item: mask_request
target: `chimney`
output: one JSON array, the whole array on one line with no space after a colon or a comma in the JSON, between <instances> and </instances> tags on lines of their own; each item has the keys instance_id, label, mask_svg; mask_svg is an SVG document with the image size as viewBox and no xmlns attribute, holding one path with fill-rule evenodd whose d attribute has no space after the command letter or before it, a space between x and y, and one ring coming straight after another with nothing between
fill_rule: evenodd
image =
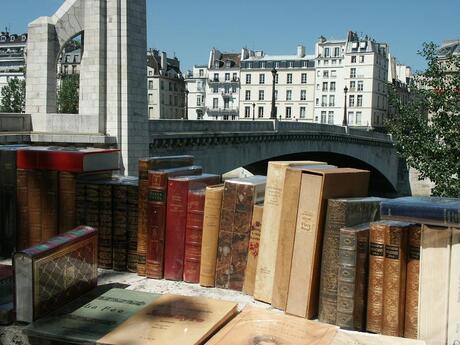
<instances>
[{"instance_id":1,"label":"chimney","mask_svg":"<svg viewBox=\"0 0 460 345\"><path fill-rule=\"evenodd\" d=\"M305 57L305 47L302 45L298 45L297 50L297 57L301 58Z\"/></svg>"},{"instance_id":2,"label":"chimney","mask_svg":"<svg viewBox=\"0 0 460 345\"><path fill-rule=\"evenodd\" d=\"M167 70L167 56L166 52L162 52L161 57L161 68L165 73Z\"/></svg>"}]
</instances>

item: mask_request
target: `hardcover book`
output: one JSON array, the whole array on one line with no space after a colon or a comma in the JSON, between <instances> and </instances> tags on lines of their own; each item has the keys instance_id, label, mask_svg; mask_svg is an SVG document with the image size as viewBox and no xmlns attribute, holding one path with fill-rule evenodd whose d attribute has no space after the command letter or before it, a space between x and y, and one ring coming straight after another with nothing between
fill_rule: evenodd
<instances>
[{"instance_id":1,"label":"hardcover book","mask_svg":"<svg viewBox=\"0 0 460 345\"><path fill-rule=\"evenodd\" d=\"M225 181L220 222L219 238L218 243L218 252L216 266L216 278L215 283L216 287L224 288L228 288L233 290L242 291L244 282L248 253L253 208L255 203L262 202L265 194L266 176L251 176L251 177L229 180Z\"/></svg>"},{"instance_id":2,"label":"hardcover book","mask_svg":"<svg viewBox=\"0 0 460 345\"><path fill-rule=\"evenodd\" d=\"M420 264L420 251L421 227L413 225L409 230L408 237L407 260L406 296L405 317L404 337L409 338L417 339L418 317L419 278Z\"/></svg>"},{"instance_id":3,"label":"hardcover book","mask_svg":"<svg viewBox=\"0 0 460 345\"><path fill-rule=\"evenodd\" d=\"M121 345L125 344L138 345L157 345L170 344L193 345L202 344L220 328L237 314L236 303L209 299L201 297L190 297L170 295L163 295L138 312L110 333L97 341L98 345Z\"/></svg>"},{"instance_id":4,"label":"hardcover book","mask_svg":"<svg viewBox=\"0 0 460 345\"><path fill-rule=\"evenodd\" d=\"M270 345L274 344L279 345L308 345L312 344L319 345L329 345L336 334L336 327L284 314L278 312L246 307L242 312L231 321L210 340L205 345Z\"/></svg>"},{"instance_id":5,"label":"hardcover book","mask_svg":"<svg viewBox=\"0 0 460 345\"><path fill-rule=\"evenodd\" d=\"M97 231L92 228L82 226L60 236L55 237L44 243L16 253L14 257L15 277L16 281L15 290L16 310L17 320L23 322L31 322L43 316L94 288L97 284Z\"/></svg>"},{"instance_id":6,"label":"hardcover book","mask_svg":"<svg viewBox=\"0 0 460 345\"><path fill-rule=\"evenodd\" d=\"M167 209L165 243L164 276L166 279L179 281L183 279L185 247L185 239L187 216L188 195L190 189L197 188L203 188L209 185L214 185L220 183L220 176L212 174L201 174L203 175L173 177L169 178L168 184Z\"/></svg>"},{"instance_id":7,"label":"hardcover book","mask_svg":"<svg viewBox=\"0 0 460 345\"><path fill-rule=\"evenodd\" d=\"M13 267L10 265L4 265L0 264L0 305L12 302L13 298L14 278L13 273Z\"/></svg>"},{"instance_id":8,"label":"hardcover book","mask_svg":"<svg viewBox=\"0 0 460 345\"><path fill-rule=\"evenodd\" d=\"M448 345L456 345L460 343L460 229L454 227L452 230L451 254L450 267L450 276L449 299L448 326Z\"/></svg>"},{"instance_id":9,"label":"hardcover book","mask_svg":"<svg viewBox=\"0 0 460 345\"><path fill-rule=\"evenodd\" d=\"M58 227L60 234L71 230L76 227L74 226L81 225L76 222L77 218L76 211L76 186L77 174L73 173L65 172L59 172L59 185L58 189L59 211L59 220Z\"/></svg>"},{"instance_id":10,"label":"hardcover book","mask_svg":"<svg viewBox=\"0 0 460 345\"><path fill-rule=\"evenodd\" d=\"M29 220L29 214L28 191L28 170L18 169L17 172L17 189L16 193L17 197L17 238L16 249L21 250L27 248L30 241Z\"/></svg>"},{"instance_id":11,"label":"hardcover book","mask_svg":"<svg viewBox=\"0 0 460 345\"><path fill-rule=\"evenodd\" d=\"M138 178L133 177L126 181L127 187L127 215L128 223L127 234L128 238L127 259L127 267L128 271L133 272L137 272L137 267L138 259L137 252L138 244L137 246L138 223L138 215L139 185Z\"/></svg>"},{"instance_id":12,"label":"hardcover book","mask_svg":"<svg viewBox=\"0 0 460 345\"><path fill-rule=\"evenodd\" d=\"M204 212L203 229L202 250L200 272L200 285L206 287L215 287L215 275L217 256L219 230L220 226L220 216L222 205L222 200L224 188L223 184L219 185L213 186L207 186L206 191Z\"/></svg>"},{"instance_id":13,"label":"hardcover book","mask_svg":"<svg viewBox=\"0 0 460 345\"><path fill-rule=\"evenodd\" d=\"M113 269L117 271L126 271L127 269L128 231L127 233L128 225L127 196L127 185L123 183L121 177L118 182L113 185L112 192L113 219L112 234L113 238L112 247L112 255Z\"/></svg>"},{"instance_id":14,"label":"hardcover book","mask_svg":"<svg viewBox=\"0 0 460 345\"><path fill-rule=\"evenodd\" d=\"M292 261L288 298L286 312L303 317L312 318L316 316L318 312L321 250L327 202L328 199L342 197L360 197L368 195L369 171L346 168L303 171L302 177Z\"/></svg>"},{"instance_id":15,"label":"hardcover book","mask_svg":"<svg viewBox=\"0 0 460 345\"><path fill-rule=\"evenodd\" d=\"M338 280L338 270L340 233L340 229L347 226L352 226L371 222L379 219L379 214L380 204L383 199L374 197L367 197L365 198L351 198L329 199L328 204L324 232L324 238L322 250L319 307L319 321L332 324L336 324L337 320L337 302Z\"/></svg>"},{"instance_id":16,"label":"hardcover book","mask_svg":"<svg viewBox=\"0 0 460 345\"><path fill-rule=\"evenodd\" d=\"M98 233L98 267L106 269L113 269L113 240L112 225L113 221L112 196L112 184L108 181L98 183L99 203L99 223L97 227Z\"/></svg>"},{"instance_id":17,"label":"hardcover book","mask_svg":"<svg viewBox=\"0 0 460 345\"><path fill-rule=\"evenodd\" d=\"M428 197L404 197L385 201L382 203L381 210L382 219L389 219L400 220L423 224L445 226L460 227L460 200L456 198Z\"/></svg>"}]
</instances>

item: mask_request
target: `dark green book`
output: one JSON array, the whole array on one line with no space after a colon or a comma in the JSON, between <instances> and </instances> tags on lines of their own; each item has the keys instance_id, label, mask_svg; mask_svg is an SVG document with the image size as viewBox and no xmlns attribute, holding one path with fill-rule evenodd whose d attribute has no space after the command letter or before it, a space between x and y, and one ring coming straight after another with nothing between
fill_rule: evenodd
<instances>
[{"instance_id":1,"label":"dark green book","mask_svg":"<svg viewBox=\"0 0 460 345\"><path fill-rule=\"evenodd\" d=\"M39 320L26 327L24 332L29 338L31 345L46 344L96 344L97 340L103 337L129 318L138 311L146 306L159 297L161 295L115 288L101 294L101 289L103 286L93 290L79 299L71 303L49 316Z\"/></svg>"}]
</instances>

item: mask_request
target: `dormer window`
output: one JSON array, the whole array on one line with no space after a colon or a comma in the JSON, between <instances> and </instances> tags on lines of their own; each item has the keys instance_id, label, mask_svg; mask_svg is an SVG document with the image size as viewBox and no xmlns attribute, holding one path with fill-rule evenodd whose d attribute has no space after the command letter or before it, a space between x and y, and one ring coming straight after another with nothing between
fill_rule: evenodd
<instances>
[{"instance_id":1,"label":"dormer window","mask_svg":"<svg viewBox=\"0 0 460 345\"><path fill-rule=\"evenodd\" d=\"M226 67L232 67L232 62L229 60L227 60L226 63Z\"/></svg>"},{"instance_id":2,"label":"dormer window","mask_svg":"<svg viewBox=\"0 0 460 345\"><path fill-rule=\"evenodd\" d=\"M17 36L13 35L11 36L10 37L10 42L15 42L16 38L16 37Z\"/></svg>"},{"instance_id":3,"label":"dormer window","mask_svg":"<svg viewBox=\"0 0 460 345\"><path fill-rule=\"evenodd\" d=\"M0 42L3 42L1 43L6 42L7 39L6 36L0 36Z\"/></svg>"}]
</instances>

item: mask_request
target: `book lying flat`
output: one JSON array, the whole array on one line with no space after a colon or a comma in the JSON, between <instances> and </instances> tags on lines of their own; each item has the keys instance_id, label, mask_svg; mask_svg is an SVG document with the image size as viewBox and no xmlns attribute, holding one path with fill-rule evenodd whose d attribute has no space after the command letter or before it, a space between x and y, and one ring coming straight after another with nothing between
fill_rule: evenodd
<instances>
[{"instance_id":1,"label":"book lying flat","mask_svg":"<svg viewBox=\"0 0 460 345\"><path fill-rule=\"evenodd\" d=\"M340 330L337 333L337 334L331 343L331 345L425 345L425 342L421 340L407 339L406 338L387 336L367 333L355 332L347 332Z\"/></svg>"}]
</instances>

